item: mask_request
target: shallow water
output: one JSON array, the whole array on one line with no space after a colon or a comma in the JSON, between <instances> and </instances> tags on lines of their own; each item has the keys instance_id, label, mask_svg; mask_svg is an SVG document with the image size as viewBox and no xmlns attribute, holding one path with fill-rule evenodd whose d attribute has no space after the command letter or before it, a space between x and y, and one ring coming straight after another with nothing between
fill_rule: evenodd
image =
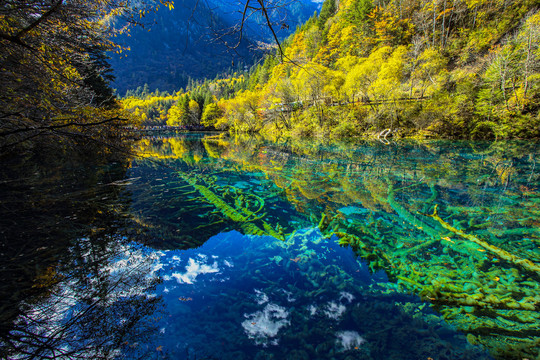
<instances>
[{"instance_id":1,"label":"shallow water","mask_svg":"<svg viewBox=\"0 0 540 360\"><path fill-rule=\"evenodd\" d=\"M409 142L385 144L370 142L333 144L189 134L153 136L142 140L136 147L137 154L124 176L88 185L86 200L98 215L79 222L92 225L75 231L69 243L55 248L54 261L45 262L30 288L46 289L20 302L3 324L2 347L13 358L32 357L26 354L93 357L200 359L440 359L535 358L540 343L539 294L539 174L537 163L540 147L532 143Z\"/></svg>"}]
</instances>

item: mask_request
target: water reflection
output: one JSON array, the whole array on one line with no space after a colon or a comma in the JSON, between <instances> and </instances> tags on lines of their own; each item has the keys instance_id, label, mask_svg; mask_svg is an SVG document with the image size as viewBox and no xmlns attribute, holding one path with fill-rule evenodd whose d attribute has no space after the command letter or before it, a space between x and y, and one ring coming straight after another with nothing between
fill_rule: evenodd
<instances>
[{"instance_id":1,"label":"water reflection","mask_svg":"<svg viewBox=\"0 0 540 360\"><path fill-rule=\"evenodd\" d=\"M136 147L141 156L132 162L64 153L36 158L13 158L0 175L1 297L1 358L83 358L352 359L452 359L487 359L481 345L499 359L536 358L540 341L539 250L538 145L529 143L462 143L444 142L384 144L367 142L331 144L187 134L182 136L143 139Z\"/></svg>"},{"instance_id":2,"label":"water reflection","mask_svg":"<svg viewBox=\"0 0 540 360\"><path fill-rule=\"evenodd\" d=\"M352 248L372 272L382 269L399 292L416 294L431 302L436 310L451 324L467 334L468 343L485 345L496 357L518 359L536 356L540 334L538 330L540 298L538 294L540 252L538 247L539 179L536 163L539 153L538 144L520 143L412 142L387 146L379 143L325 144L290 142L283 143L215 136L195 137L184 136L147 139L139 144L139 150L146 160L138 160L131 170L130 176L137 179L130 187L134 194L132 211L145 228L152 246L163 249L186 249L202 245L210 236L231 230L238 230L245 234L270 235L282 241L289 239L299 230L316 226L325 237L333 237L340 245ZM267 314L262 308L248 314L254 318L273 318L284 327L288 321L280 307L272 307Z\"/></svg>"},{"instance_id":3,"label":"water reflection","mask_svg":"<svg viewBox=\"0 0 540 360\"><path fill-rule=\"evenodd\" d=\"M158 280L155 274L155 259L139 248L111 242L106 250L95 251L89 239L79 239L76 249L71 247L72 252L84 251L83 264L69 264L69 272L62 271L54 274L55 284L47 284L47 294L20 304L21 313L15 320L8 334L3 338L4 354L16 358L61 358L108 359L120 356L126 358L140 357L150 351L152 340L158 330L156 324L160 316L160 299L152 295Z\"/></svg>"},{"instance_id":4,"label":"water reflection","mask_svg":"<svg viewBox=\"0 0 540 360\"><path fill-rule=\"evenodd\" d=\"M112 358L120 354L128 356L144 354L148 349L133 346L135 342L150 341L155 334L156 316L159 316L160 300L153 292L158 279L153 273L153 259L139 247L134 247L126 236L137 231L129 225L125 212L129 205L129 193L125 192L125 175L129 159L87 147L84 153L57 147L52 151L48 149L2 158L3 168L0 177L0 307L0 358L16 359L69 358Z\"/></svg>"},{"instance_id":5,"label":"water reflection","mask_svg":"<svg viewBox=\"0 0 540 360\"><path fill-rule=\"evenodd\" d=\"M160 323L162 336L159 351L174 359L353 359L426 359L430 357L440 359L489 359L479 348L468 346L464 335L458 334L417 297L397 293L395 284L388 283L384 271L370 275L364 262L358 260L346 249L339 247L335 238L325 239L316 228L297 232L285 242L268 237L242 235L237 232L224 233L209 239L201 248L184 251L167 251L160 253L164 282L159 288L167 305L169 316Z\"/></svg>"}]
</instances>

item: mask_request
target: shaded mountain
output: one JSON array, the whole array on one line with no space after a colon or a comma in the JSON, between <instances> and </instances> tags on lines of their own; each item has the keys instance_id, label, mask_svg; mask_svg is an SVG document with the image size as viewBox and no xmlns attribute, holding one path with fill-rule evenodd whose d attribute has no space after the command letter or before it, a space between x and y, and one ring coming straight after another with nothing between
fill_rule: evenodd
<instances>
[{"instance_id":1,"label":"shaded mountain","mask_svg":"<svg viewBox=\"0 0 540 360\"><path fill-rule=\"evenodd\" d=\"M278 38L282 40L294 33L297 26L303 24L321 8L323 0L310 0L306 1L296 0L268 0L266 5L273 28ZM265 18L261 12L256 10L252 13L248 10L246 14L246 22L244 28L247 37L257 41L274 42L274 38ZM207 4L215 12L219 12L224 19L232 25L241 23L243 13L242 4L237 1L231 0L208 0Z\"/></svg>"},{"instance_id":2,"label":"shaded mountain","mask_svg":"<svg viewBox=\"0 0 540 360\"><path fill-rule=\"evenodd\" d=\"M231 70L235 71L251 65L262 56L263 51L259 49L259 44L272 42L272 35L260 16L252 16L247 21L242 39L236 48L230 48L238 43L239 37L237 33L227 34L241 19L241 10L238 4L218 1L176 0L173 11L163 7L155 13L147 16L147 20L155 24L144 28L134 28L129 35L125 35L118 39L119 44L131 49L119 55L112 54L111 62L116 78L114 85L120 95L131 89L147 84L150 90L158 89L170 91L177 90L187 85L189 78L200 79L213 77ZM271 9L270 14L274 21L277 34L282 38L288 36L296 27L307 19L319 6L318 2L294 2L288 5Z\"/></svg>"}]
</instances>

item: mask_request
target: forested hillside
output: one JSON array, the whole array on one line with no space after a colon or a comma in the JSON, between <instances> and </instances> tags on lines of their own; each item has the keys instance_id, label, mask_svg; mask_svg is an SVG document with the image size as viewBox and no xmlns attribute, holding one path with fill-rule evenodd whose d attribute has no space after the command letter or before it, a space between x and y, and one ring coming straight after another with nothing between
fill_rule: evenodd
<instances>
[{"instance_id":1,"label":"forested hillside","mask_svg":"<svg viewBox=\"0 0 540 360\"><path fill-rule=\"evenodd\" d=\"M265 63L251 69L234 97L224 97L208 85L216 116L208 125L240 132L286 133L296 135L346 137L369 133L377 134L386 129L394 135L419 135L428 137L491 138L528 138L540 136L539 106L540 102L540 16L538 3L533 0L394 0L390 1L370 0L326 0L319 16L314 16L283 43L283 52L267 58ZM190 106L173 103L171 107L185 113ZM162 117L162 123L175 124L174 117Z\"/></svg>"}]
</instances>

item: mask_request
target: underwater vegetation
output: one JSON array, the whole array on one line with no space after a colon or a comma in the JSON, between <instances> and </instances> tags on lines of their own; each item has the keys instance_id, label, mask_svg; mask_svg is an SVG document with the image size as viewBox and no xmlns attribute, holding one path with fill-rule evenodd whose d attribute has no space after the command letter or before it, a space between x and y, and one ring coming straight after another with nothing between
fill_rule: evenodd
<instances>
[{"instance_id":1,"label":"underwater vegetation","mask_svg":"<svg viewBox=\"0 0 540 360\"><path fill-rule=\"evenodd\" d=\"M540 229L540 177L536 164L540 151L535 143L493 143L411 142L402 144L358 143L319 144L296 142L292 139L271 142L252 138L196 137L184 136L146 139L139 144L139 151L145 158L136 161L129 176L139 179L128 188L134 195L133 214L147 227L154 246L165 248L187 248L199 246L212 235L229 230L238 230L245 234L274 236L283 247L303 228L316 226L324 237L352 249L357 256L365 261L372 272L384 271L390 281L377 284L389 292L417 294L426 301L450 324L465 334L470 344L483 346L497 359L534 359L540 357ZM280 309L276 308L253 316L279 317ZM303 256L294 256L292 263L301 264Z\"/></svg>"}]
</instances>

